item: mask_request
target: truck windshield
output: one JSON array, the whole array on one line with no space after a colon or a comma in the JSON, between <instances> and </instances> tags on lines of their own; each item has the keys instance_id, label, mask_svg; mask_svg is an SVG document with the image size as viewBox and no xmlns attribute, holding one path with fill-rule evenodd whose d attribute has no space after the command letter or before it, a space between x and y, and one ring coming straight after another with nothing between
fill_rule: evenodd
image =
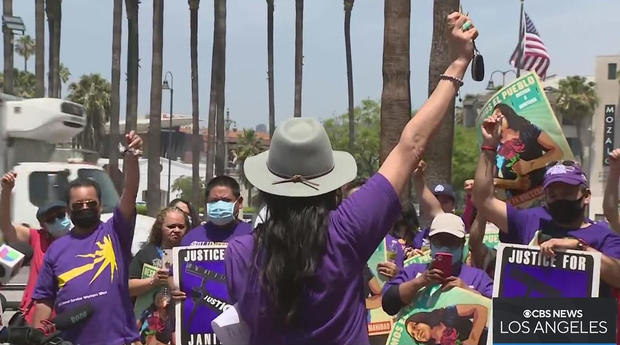
<instances>
[{"instance_id":1,"label":"truck windshield","mask_svg":"<svg viewBox=\"0 0 620 345\"><path fill-rule=\"evenodd\" d=\"M50 200L61 200L66 201L66 192L69 182L68 171L43 172L39 171L37 172L32 172L29 177L29 196L31 203L38 207L42 206L46 202ZM101 201L103 205L103 212L106 213L112 212L118 203L119 197L110 178L104 171L96 169L78 169L78 176L82 178L89 178L95 181L99 186L101 190Z\"/></svg>"}]
</instances>

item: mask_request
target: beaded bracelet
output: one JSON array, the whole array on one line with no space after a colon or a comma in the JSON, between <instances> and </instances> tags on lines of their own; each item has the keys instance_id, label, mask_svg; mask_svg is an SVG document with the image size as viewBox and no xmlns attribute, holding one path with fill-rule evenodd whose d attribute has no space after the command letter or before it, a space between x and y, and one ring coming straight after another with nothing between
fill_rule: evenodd
<instances>
[{"instance_id":1,"label":"beaded bracelet","mask_svg":"<svg viewBox=\"0 0 620 345\"><path fill-rule=\"evenodd\" d=\"M453 82L457 84L460 87L464 85L463 81L460 79L456 77L448 75L442 74L440 74L440 79L444 80L448 80Z\"/></svg>"}]
</instances>

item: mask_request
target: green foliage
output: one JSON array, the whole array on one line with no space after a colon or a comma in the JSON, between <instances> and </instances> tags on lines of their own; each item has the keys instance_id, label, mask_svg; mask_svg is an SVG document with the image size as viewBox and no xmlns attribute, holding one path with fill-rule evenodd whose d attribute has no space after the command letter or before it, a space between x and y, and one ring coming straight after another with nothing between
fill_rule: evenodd
<instances>
[{"instance_id":1,"label":"green foliage","mask_svg":"<svg viewBox=\"0 0 620 345\"><path fill-rule=\"evenodd\" d=\"M471 128L467 128L462 126L455 126L454 145L452 160L452 179L451 181L456 191L461 190L465 180L473 178L475 173L479 156L479 149L477 135L477 130L475 127ZM463 203L459 201L459 205L463 205Z\"/></svg>"},{"instance_id":2,"label":"green foliage","mask_svg":"<svg viewBox=\"0 0 620 345\"><path fill-rule=\"evenodd\" d=\"M238 142L233 151L233 154L236 155L236 160L240 168L240 179L242 183L248 191L248 200L247 201L250 206L253 205L252 190L253 186L248 181L243 170L243 163L247 158L258 154L264 151L265 148L260 140L256 135L255 131L251 129L248 130L244 129L242 137L240 135Z\"/></svg>"},{"instance_id":3,"label":"green foliage","mask_svg":"<svg viewBox=\"0 0 620 345\"><path fill-rule=\"evenodd\" d=\"M89 75L83 75L77 83L71 83L69 86L69 94L67 98L71 101L81 104L85 107L87 122L85 128L76 138L79 145L84 148L96 151L101 151L101 144L104 133L104 126L109 118L109 111L111 99L111 84L99 74L91 74Z\"/></svg>"},{"instance_id":4,"label":"green foliage","mask_svg":"<svg viewBox=\"0 0 620 345\"><path fill-rule=\"evenodd\" d=\"M557 110L568 120L574 122L579 122L582 118L591 117L598 102L596 94L594 82L587 82L585 77L579 76L570 76L559 81L559 96L556 103Z\"/></svg>"},{"instance_id":5,"label":"green foliage","mask_svg":"<svg viewBox=\"0 0 620 345\"><path fill-rule=\"evenodd\" d=\"M15 50L18 54L24 58L25 62L24 71L27 71L27 62L30 57L35 54L35 42L30 35L24 35L20 36L15 45Z\"/></svg>"},{"instance_id":6,"label":"green foliage","mask_svg":"<svg viewBox=\"0 0 620 345\"><path fill-rule=\"evenodd\" d=\"M137 204L136 206L136 210L137 214L146 215L147 215L147 208L146 204Z\"/></svg>"},{"instance_id":7,"label":"green foliage","mask_svg":"<svg viewBox=\"0 0 620 345\"><path fill-rule=\"evenodd\" d=\"M192 177L190 176L182 176L176 179L175 179L170 189L174 192L181 192L179 197L185 200L193 200ZM200 197L200 201L199 205L205 205L206 184L204 179L200 179L200 189L199 193Z\"/></svg>"},{"instance_id":8,"label":"green foliage","mask_svg":"<svg viewBox=\"0 0 620 345\"><path fill-rule=\"evenodd\" d=\"M35 97L36 93L36 78L34 74L26 71L21 71L17 69L14 69L14 95L20 97L26 98L30 98ZM0 87L2 87L4 83L3 74L0 73Z\"/></svg>"},{"instance_id":9,"label":"green foliage","mask_svg":"<svg viewBox=\"0 0 620 345\"><path fill-rule=\"evenodd\" d=\"M243 213L245 214L250 213L256 213L256 208L252 207L244 207L243 209Z\"/></svg>"},{"instance_id":10,"label":"green foliage","mask_svg":"<svg viewBox=\"0 0 620 345\"><path fill-rule=\"evenodd\" d=\"M355 140L352 154L357 162L358 170L358 177L368 178L378 170L380 158L380 104L373 100L367 99L362 101L361 105L354 108L355 126ZM348 120L348 112L339 116L324 121L323 124L329 137L334 150L349 151Z\"/></svg>"}]
</instances>

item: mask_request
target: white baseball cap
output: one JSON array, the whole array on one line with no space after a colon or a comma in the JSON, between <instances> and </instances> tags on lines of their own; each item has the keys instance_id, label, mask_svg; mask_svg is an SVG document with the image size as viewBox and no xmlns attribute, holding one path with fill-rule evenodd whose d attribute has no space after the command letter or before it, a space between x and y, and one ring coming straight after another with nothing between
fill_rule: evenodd
<instances>
[{"instance_id":1,"label":"white baseball cap","mask_svg":"<svg viewBox=\"0 0 620 345\"><path fill-rule=\"evenodd\" d=\"M460 217L454 214L450 213L438 213L434 218L431 224L429 236L432 236L439 233L446 233L450 234L459 238L465 238L465 227L464 223Z\"/></svg>"}]
</instances>

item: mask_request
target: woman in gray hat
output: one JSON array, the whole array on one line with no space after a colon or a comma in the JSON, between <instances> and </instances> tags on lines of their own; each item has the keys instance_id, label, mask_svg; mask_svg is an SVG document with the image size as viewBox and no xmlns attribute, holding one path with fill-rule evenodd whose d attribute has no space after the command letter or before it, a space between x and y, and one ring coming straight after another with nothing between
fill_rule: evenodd
<instances>
[{"instance_id":1,"label":"woman in gray hat","mask_svg":"<svg viewBox=\"0 0 620 345\"><path fill-rule=\"evenodd\" d=\"M473 55L473 41L477 33L466 16L454 12L447 19L449 38L454 58L427 102L406 126L399 141L376 174L356 193L337 206L336 190L356 177L356 162L349 153L332 150L328 136L320 123L312 118L297 118L284 121L275 131L268 151L247 159L244 164L244 171L249 181L262 192L269 214L268 219L251 234L237 237L230 242L226 254L227 284L232 303L236 303L240 317L249 325L251 344L368 344L366 313L362 291L362 272L368 259L400 214L399 194L403 191L432 134L440 125L462 82L462 78Z\"/></svg>"}]
</instances>

